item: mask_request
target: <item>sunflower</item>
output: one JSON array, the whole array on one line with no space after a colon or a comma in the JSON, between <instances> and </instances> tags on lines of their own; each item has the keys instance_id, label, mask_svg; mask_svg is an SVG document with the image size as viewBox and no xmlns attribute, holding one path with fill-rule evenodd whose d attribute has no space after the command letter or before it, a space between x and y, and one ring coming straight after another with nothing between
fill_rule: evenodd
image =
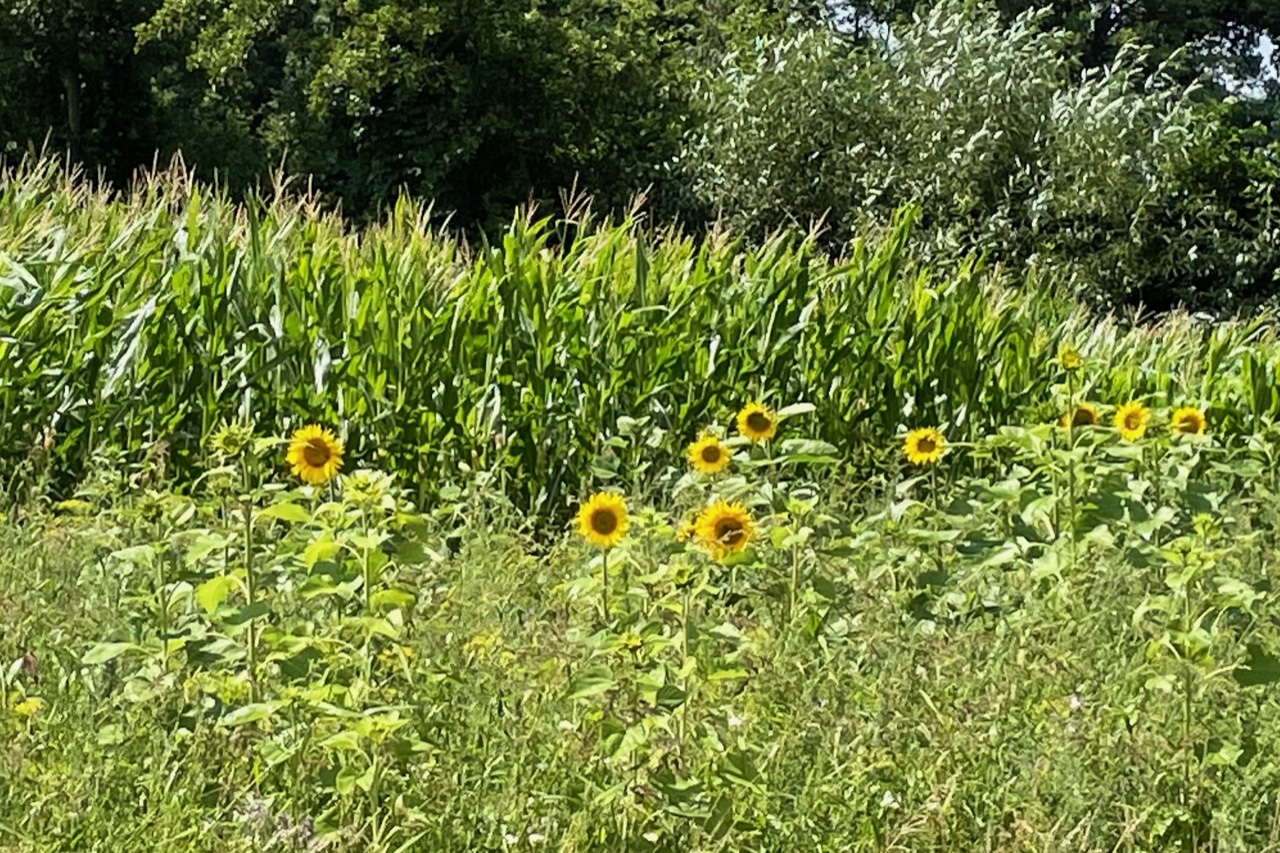
<instances>
[{"instance_id":1,"label":"sunflower","mask_svg":"<svg viewBox=\"0 0 1280 853\"><path fill-rule=\"evenodd\" d=\"M770 440L777 433L777 419L775 414L768 408L757 402L752 402L744 406L737 416L736 420L738 431L753 443L760 443Z\"/></svg>"},{"instance_id":2,"label":"sunflower","mask_svg":"<svg viewBox=\"0 0 1280 853\"><path fill-rule=\"evenodd\" d=\"M1173 432L1180 434L1202 435L1206 430L1207 422L1205 416L1197 407L1183 407L1174 411L1171 417L1170 424Z\"/></svg>"},{"instance_id":3,"label":"sunflower","mask_svg":"<svg viewBox=\"0 0 1280 853\"><path fill-rule=\"evenodd\" d=\"M699 541L716 559L721 559L730 554L741 552L755 535L754 523L748 510L741 503L718 500L702 511L696 521L696 534Z\"/></svg>"},{"instance_id":4,"label":"sunflower","mask_svg":"<svg viewBox=\"0 0 1280 853\"><path fill-rule=\"evenodd\" d=\"M1136 441L1142 438L1145 433L1150 411L1141 403L1134 401L1122 405L1117 411L1113 419L1113 425L1117 430L1122 438L1127 441Z\"/></svg>"},{"instance_id":5,"label":"sunflower","mask_svg":"<svg viewBox=\"0 0 1280 853\"><path fill-rule=\"evenodd\" d=\"M1064 370L1071 372L1078 370L1083 365L1083 360L1078 350L1070 346L1064 346L1059 350L1058 359L1059 363Z\"/></svg>"},{"instance_id":6,"label":"sunflower","mask_svg":"<svg viewBox=\"0 0 1280 853\"><path fill-rule=\"evenodd\" d=\"M921 428L909 432L904 440L903 451L909 462L915 465L923 466L938 461L942 456L946 446L946 440L936 428Z\"/></svg>"},{"instance_id":7,"label":"sunflower","mask_svg":"<svg viewBox=\"0 0 1280 853\"><path fill-rule=\"evenodd\" d=\"M579 533L593 545L603 548L611 548L619 544L625 536L629 528L629 521L624 500L621 496L610 493L597 493L583 503L579 511L577 521Z\"/></svg>"},{"instance_id":8,"label":"sunflower","mask_svg":"<svg viewBox=\"0 0 1280 853\"><path fill-rule=\"evenodd\" d=\"M294 474L311 485L321 485L332 479L340 471L344 449L341 441L337 439L331 431L317 425L309 425L296 430L290 440L286 458Z\"/></svg>"},{"instance_id":9,"label":"sunflower","mask_svg":"<svg viewBox=\"0 0 1280 853\"><path fill-rule=\"evenodd\" d=\"M686 453L688 461L693 468L700 473L711 475L720 472L729 464L731 456L729 449L722 444L716 436L704 433L699 439L688 446Z\"/></svg>"},{"instance_id":10,"label":"sunflower","mask_svg":"<svg viewBox=\"0 0 1280 853\"><path fill-rule=\"evenodd\" d=\"M213 452L224 459L233 459L238 457L249 449L253 440L252 430L248 426L238 423L226 423L213 435L210 441L210 446Z\"/></svg>"},{"instance_id":11,"label":"sunflower","mask_svg":"<svg viewBox=\"0 0 1280 853\"><path fill-rule=\"evenodd\" d=\"M1098 411L1093 405L1086 403L1079 403L1074 407L1069 424L1067 415L1062 415L1058 421L1058 427L1063 428L1072 427L1077 428L1096 425L1098 421Z\"/></svg>"}]
</instances>

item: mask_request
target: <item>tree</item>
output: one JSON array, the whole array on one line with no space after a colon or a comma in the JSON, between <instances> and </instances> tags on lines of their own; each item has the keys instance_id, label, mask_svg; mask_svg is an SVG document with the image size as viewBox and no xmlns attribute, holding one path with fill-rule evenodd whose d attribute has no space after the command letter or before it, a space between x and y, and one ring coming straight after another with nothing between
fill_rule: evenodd
<instances>
[{"instance_id":1,"label":"tree","mask_svg":"<svg viewBox=\"0 0 1280 853\"><path fill-rule=\"evenodd\" d=\"M689 95L696 51L707 31L723 32L699 3L652 0L622 4L605 0L468 0L303 0L288 5L262 0L167 0L142 31L143 41L170 40L188 45L190 66L206 75L210 89L233 93L243 112L259 119L259 134L274 157L286 157L290 171L311 175L351 210L368 210L404 189L433 200L460 225L507 221L513 207L532 198L551 199L575 183L606 205L625 204L635 192L656 183L661 197L666 163L678 153L680 136L691 121Z\"/></svg>"},{"instance_id":2,"label":"tree","mask_svg":"<svg viewBox=\"0 0 1280 853\"><path fill-rule=\"evenodd\" d=\"M1102 303L1141 300L1160 309L1181 301L1214 306L1273 292L1280 254L1274 247L1266 156L1245 164L1231 194L1216 194L1212 174L1235 169L1228 161L1246 156L1240 138L1222 134L1220 120L1166 74L1145 71L1140 54L1123 52L1111 66L1079 76L1069 52L1073 33L1047 25L1048 13L1028 13L1005 23L990 5L946 1L881 43L864 44L821 31L768 43L761 53L726 65L720 80L704 89L707 119L683 157L697 192L735 226L759 238L779 226L824 220L835 245L871 223L883 223L905 201L922 204L924 228L940 255L973 247L998 262L1052 269Z\"/></svg>"},{"instance_id":3,"label":"tree","mask_svg":"<svg viewBox=\"0 0 1280 853\"><path fill-rule=\"evenodd\" d=\"M154 133L149 114L150 94L146 65L133 53L133 26L146 20L154 8L147 3L127 3L122 0L62 0L56 4L37 0L12 0L0 14L0 149L11 155L30 148L40 149L47 135L53 150L66 149L74 159L106 167L109 177L123 177L118 164L151 160L150 138Z\"/></svg>"}]
</instances>

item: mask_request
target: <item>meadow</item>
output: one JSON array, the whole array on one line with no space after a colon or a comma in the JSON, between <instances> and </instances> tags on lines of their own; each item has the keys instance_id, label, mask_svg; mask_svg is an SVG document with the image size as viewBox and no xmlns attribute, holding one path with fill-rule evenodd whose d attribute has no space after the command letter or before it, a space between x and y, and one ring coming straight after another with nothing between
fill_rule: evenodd
<instances>
[{"instance_id":1,"label":"meadow","mask_svg":"<svg viewBox=\"0 0 1280 853\"><path fill-rule=\"evenodd\" d=\"M930 268L912 253L909 209L897 227L827 259L796 234L751 249L724 235L700 243L634 218L609 224L576 207L566 217L517 219L501 245L470 246L426 225L425 210L406 202L363 233L294 195L237 207L170 173L120 199L95 194L51 169L28 168L0 182L0 389L7 517L0 534L0 851L826 850L1280 851L1280 621L1273 590L1280 472L1272 318L1206 324L1179 314L1146 325L1091 315L1051 289L966 258Z\"/></svg>"}]
</instances>

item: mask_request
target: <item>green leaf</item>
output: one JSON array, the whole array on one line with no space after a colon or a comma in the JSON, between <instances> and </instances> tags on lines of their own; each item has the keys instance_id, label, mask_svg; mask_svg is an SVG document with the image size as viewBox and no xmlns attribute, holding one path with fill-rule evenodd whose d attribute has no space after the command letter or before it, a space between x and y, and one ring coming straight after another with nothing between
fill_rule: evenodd
<instances>
[{"instance_id":1,"label":"green leaf","mask_svg":"<svg viewBox=\"0 0 1280 853\"><path fill-rule=\"evenodd\" d=\"M195 598L208 615L212 615L228 598L232 590L239 586L239 582L235 577L228 575L220 575L200 584L195 591Z\"/></svg>"},{"instance_id":2,"label":"green leaf","mask_svg":"<svg viewBox=\"0 0 1280 853\"><path fill-rule=\"evenodd\" d=\"M105 724L99 731L97 737L97 743L101 746L117 746L123 743L125 739L123 727L119 724Z\"/></svg>"},{"instance_id":3,"label":"green leaf","mask_svg":"<svg viewBox=\"0 0 1280 853\"><path fill-rule=\"evenodd\" d=\"M234 613L226 618L225 622L230 625L241 625L253 620L261 618L269 613L269 605L264 601L257 601L250 605L243 606Z\"/></svg>"},{"instance_id":4,"label":"green leaf","mask_svg":"<svg viewBox=\"0 0 1280 853\"><path fill-rule=\"evenodd\" d=\"M320 742L320 747L342 751L360 751L362 748L360 735L356 731L342 730Z\"/></svg>"},{"instance_id":5,"label":"green leaf","mask_svg":"<svg viewBox=\"0 0 1280 853\"><path fill-rule=\"evenodd\" d=\"M143 647L134 643L122 642L108 642L95 645L82 659L82 663L86 665L96 665L108 662L126 653L136 651L142 651Z\"/></svg>"},{"instance_id":6,"label":"green leaf","mask_svg":"<svg viewBox=\"0 0 1280 853\"><path fill-rule=\"evenodd\" d=\"M816 406L811 403L796 403L787 406L777 411L776 416L779 421L798 416L809 414L816 410Z\"/></svg>"},{"instance_id":7,"label":"green leaf","mask_svg":"<svg viewBox=\"0 0 1280 853\"><path fill-rule=\"evenodd\" d=\"M257 517L262 518L275 519L292 523L308 523L312 521L312 516L305 508L297 504L289 502L274 504L258 512Z\"/></svg>"},{"instance_id":8,"label":"green leaf","mask_svg":"<svg viewBox=\"0 0 1280 853\"><path fill-rule=\"evenodd\" d=\"M657 706L667 710L674 710L684 703L686 699L686 692L673 685L664 685L657 690L655 703Z\"/></svg>"},{"instance_id":9,"label":"green leaf","mask_svg":"<svg viewBox=\"0 0 1280 853\"><path fill-rule=\"evenodd\" d=\"M588 669L570 683L566 696L570 700L590 697L606 692L614 685L614 677L611 669L605 666L597 666Z\"/></svg>"},{"instance_id":10,"label":"green leaf","mask_svg":"<svg viewBox=\"0 0 1280 853\"><path fill-rule=\"evenodd\" d=\"M720 774L729 781L736 784L755 788L755 783L759 777L759 772L746 754L736 750L727 754L722 761L720 767Z\"/></svg>"},{"instance_id":11,"label":"green leaf","mask_svg":"<svg viewBox=\"0 0 1280 853\"><path fill-rule=\"evenodd\" d=\"M370 599L371 606L375 611L395 609L407 609L413 606L416 600L413 594L405 590L393 587L374 593Z\"/></svg>"},{"instance_id":12,"label":"green leaf","mask_svg":"<svg viewBox=\"0 0 1280 853\"><path fill-rule=\"evenodd\" d=\"M728 795L722 793L716 800L712 807L711 812L704 823L703 830L710 841L717 842L722 841L728 834L732 828L734 821L732 806L732 801Z\"/></svg>"},{"instance_id":13,"label":"green leaf","mask_svg":"<svg viewBox=\"0 0 1280 853\"><path fill-rule=\"evenodd\" d=\"M227 713L216 724L223 727L234 727L266 719L274 714L281 704L277 702L261 702L247 705L235 709Z\"/></svg>"},{"instance_id":14,"label":"green leaf","mask_svg":"<svg viewBox=\"0 0 1280 853\"><path fill-rule=\"evenodd\" d=\"M303 551L303 560L308 569L313 569L318 562L332 560L341 549L341 545L333 539L332 535L326 532L323 536L309 543Z\"/></svg>"},{"instance_id":15,"label":"green leaf","mask_svg":"<svg viewBox=\"0 0 1280 853\"><path fill-rule=\"evenodd\" d=\"M350 767L344 767L338 774L335 780L335 792L342 796L350 796L354 791L356 782L359 776L355 769Z\"/></svg>"}]
</instances>

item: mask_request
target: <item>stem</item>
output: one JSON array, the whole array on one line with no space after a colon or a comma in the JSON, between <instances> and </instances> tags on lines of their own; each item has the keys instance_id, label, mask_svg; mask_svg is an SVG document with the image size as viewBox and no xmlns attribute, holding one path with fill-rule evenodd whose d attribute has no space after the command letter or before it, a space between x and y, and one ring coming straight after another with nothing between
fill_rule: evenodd
<instances>
[{"instance_id":1,"label":"stem","mask_svg":"<svg viewBox=\"0 0 1280 853\"><path fill-rule=\"evenodd\" d=\"M1157 517L1162 506L1160 457L1156 448L1152 447L1151 452L1152 459L1151 464L1151 476L1154 492ZM1153 545L1158 548L1161 543L1161 533L1158 521L1153 530Z\"/></svg>"},{"instance_id":2,"label":"stem","mask_svg":"<svg viewBox=\"0 0 1280 853\"><path fill-rule=\"evenodd\" d=\"M1068 518L1070 542L1071 566L1073 574L1077 566L1078 548L1076 536L1076 476L1074 455L1075 443L1075 408L1073 374L1069 374L1068 379L1069 392L1071 396L1070 410L1068 416L1068 446L1067 461L1068 483Z\"/></svg>"},{"instance_id":3,"label":"stem","mask_svg":"<svg viewBox=\"0 0 1280 853\"><path fill-rule=\"evenodd\" d=\"M609 622L608 595L608 577L607 573L608 563L609 549L606 548L603 552L602 559L602 607L604 624L607 628Z\"/></svg>"},{"instance_id":4,"label":"stem","mask_svg":"<svg viewBox=\"0 0 1280 853\"><path fill-rule=\"evenodd\" d=\"M365 544L362 555L363 595L366 616L373 616L372 597L372 584L369 541L370 536L367 510L362 509L363 528L365 537ZM369 646L371 637L367 630L366 632L363 654L365 665L366 683L372 683L373 656L371 655Z\"/></svg>"},{"instance_id":5,"label":"stem","mask_svg":"<svg viewBox=\"0 0 1280 853\"><path fill-rule=\"evenodd\" d=\"M245 490L245 499L243 503L245 550L246 595L251 617L248 621L247 636L247 653L251 694L251 701L256 703L261 699L257 678L256 628L251 612L256 600L256 584L253 549L253 517L251 487L247 460L242 465Z\"/></svg>"},{"instance_id":6,"label":"stem","mask_svg":"<svg viewBox=\"0 0 1280 853\"><path fill-rule=\"evenodd\" d=\"M691 583L684 588L682 611L682 653L681 670L685 669L689 656L689 646L690 594ZM681 706L681 713L679 723L679 750L682 758L685 742L687 709L690 702L689 689L689 680L687 675L682 684L681 688L684 693L684 701Z\"/></svg>"},{"instance_id":7,"label":"stem","mask_svg":"<svg viewBox=\"0 0 1280 853\"><path fill-rule=\"evenodd\" d=\"M796 607L797 591L799 580L799 543L793 545L791 574L788 604L787 621L788 627L794 619Z\"/></svg>"},{"instance_id":8,"label":"stem","mask_svg":"<svg viewBox=\"0 0 1280 853\"><path fill-rule=\"evenodd\" d=\"M165 565L169 558L169 552L167 548L156 562L156 588L159 628L159 635L162 647L161 651L162 671L167 671L167 645L169 628L165 587Z\"/></svg>"},{"instance_id":9,"label":"stem","mask_svg":"<svg viewBox=\"0 0 1280 853\"><path fill-rule=\"evenodd\" d=\"M362 510L363 529L366 541L362 555L363 594L366 613L371 616L373 611L371 601L371 578L370 549L368 545L369 533L368 515L366 510Z\"/></svg>"},{"instance_id":10,"label":"stem","mask_svg":"<svg viewBox=\"0 0 1280 853\"><path fill-rule=\"evenodd\" d=\"M1190 809L1192 804L1191 797L1191 788L1193 753L1191 741L1193 676L1191 663L1183 657L1183 739L1184 761L1184 804ZM1196 580L1189 577L1184 592L1184 637L1190 634L1194 620L1192 604L1192 585Z\"/></svg>"}]
</instances>

